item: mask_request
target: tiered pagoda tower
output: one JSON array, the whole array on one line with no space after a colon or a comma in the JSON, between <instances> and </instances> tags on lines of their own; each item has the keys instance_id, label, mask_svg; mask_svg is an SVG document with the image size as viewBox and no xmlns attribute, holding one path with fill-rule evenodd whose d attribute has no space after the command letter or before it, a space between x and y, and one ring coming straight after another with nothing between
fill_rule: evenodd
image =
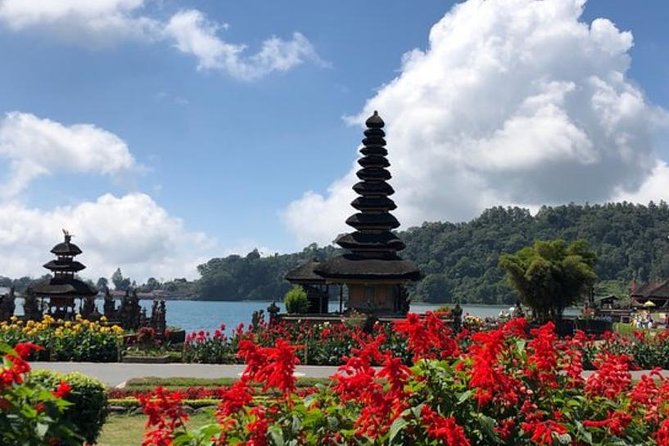
<instances>
[{"instance_id":1,"label":"tiered pagoda tower","mask_svg":"<svg viewBox=\"0 0 669 446\"><path fill-rule=\"evenodd\" d=\"M327 283L344 285L348 288L349 302L348 307L360 311L377 314L404 314L408 309L408 303L406 299L405 285L410 282L419 280L421 276L419 269L411 262L400 258L396 252L403 250L406 245L391 231L399 227L399 221L389 212L397 208L394 202L389 196L395 192L388 182L391 177L387 155L384 127L384 122L376 111L366 122L367 128L364 133L363 146L360 150L362 157L357 161L361 168L356 174L360 181L353 186L353 190L359 195L351 204L358 212L349 217L345 222L356 231L337 237L336 243L349 252L333 258L316 266L313 271L324 278Z\"/></svg>"},{"instance_id":2,"label":"tiered pagoda tower","mask_svg":"<svg viewBox=\"0 0 669 446\"><path fill-rule=\"evenodd\" d=\"M64 236L64 242L58 244L52 248L50 252L56 255L57 259L50 261L42 266L52 272L54 277L49 280L41 282L32 287L32 290L37 297L49 297L49 314L62 318L69 318L74 316L75 298L84 298L98 294L98 290L75 277L76 273L86 268L83 264L73 258L82 253L81 249L71 241L72 237L67 230L63 230Z\"/></svg>"}]
</instances>

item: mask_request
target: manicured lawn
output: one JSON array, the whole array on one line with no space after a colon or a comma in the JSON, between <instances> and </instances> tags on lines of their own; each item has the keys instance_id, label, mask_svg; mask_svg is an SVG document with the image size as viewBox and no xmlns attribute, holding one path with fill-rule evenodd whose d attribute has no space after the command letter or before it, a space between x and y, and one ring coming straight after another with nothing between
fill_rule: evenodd
<instances>
[{"instance_id":1,"label":"manicured lawn","mask_svg":"<svg viewBox=\"0 0 669 446\"><path fill-rule=\"evenodd\" d=\"M101 434L98 440L97 446L137 446L141 444L142 437L147 417L144 415L110 415L104 426ZM188 423L188 428L195 428L213 422L214 418L212 414L202 413L190 415Z\"/></svg>"}]
</instances>

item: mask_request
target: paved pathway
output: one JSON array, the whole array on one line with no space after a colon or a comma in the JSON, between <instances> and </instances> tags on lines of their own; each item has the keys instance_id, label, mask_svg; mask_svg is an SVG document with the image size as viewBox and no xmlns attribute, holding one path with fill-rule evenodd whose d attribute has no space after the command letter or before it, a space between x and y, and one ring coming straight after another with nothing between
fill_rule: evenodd
<instances>
[{"instance_id":1,"label":"paved pathway","mask_svg":"<svg viewBox=\"0 0 669 446\"><path fill-rule=\"evenodd\" d=\"M131 378L150 377L182 377L205 378L238 378L244 369L244 365L181 364L183 363L160 364L108 363L64 362L31 362L33 369L49 369L61 372L79 371L84 374L98 378L109 386L119 386ZM309 377L324 378L333 375L338 367L324 366L296 366L296 375ZM648 374L648 371L632 371L633 379L639 379L642 374ZM662 370L662 375L669 378L669 370ZM592 371L585 371L584 376L591 375Z\"/></svg>"},{"instance_id":2,"label":"paved pathway","mask_svg":"<svg viewBox=\"0 0 669 446\"><path fill-rule=\"evenodd\" d=\"M31 362L32 369L48 369L63 372L79 371L84 374L98 378L109 386L117 386L132 378L147 377L182 377L205 378L238 378L244 369L244 365L183 364L182 363L162 364L107 363L73 362ZM296 375L319 378L328 377L335 373L338 367L318 366L296 366Z\"/></svg>"}]
</instances>

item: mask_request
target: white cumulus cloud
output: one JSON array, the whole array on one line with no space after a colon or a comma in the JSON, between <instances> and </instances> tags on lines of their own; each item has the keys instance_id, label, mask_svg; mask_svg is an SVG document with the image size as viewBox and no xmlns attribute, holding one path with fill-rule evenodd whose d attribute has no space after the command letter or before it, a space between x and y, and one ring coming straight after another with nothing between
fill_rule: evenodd
<instances>
[{"instance_id":1,"label":"white cumulus cloud","mask_svg":"<svg viewBox=\"0 0 669 446\"><path fill-rule=\"evenodd\" d=\"M85 45L106 45L122 39L152 39L159 31L159 21L138 14L144 6L145 0L62 0L54 1L32 0L0 0L0 22L10 29L16 31L33 30L54 35L65 40Z\"/></svg>"},{"instance_id":2,"label":"white cumulus cloud","mask_svg":"<svg viewBox=\"0 0 669 446\"><path fill-rule=\"evenodd\" d=\"M25 189L33 178L55 172L87 172L113 175L136 167L136 163L125 142L114 134L91 124L77 124L69 126L47 119L37 117L31 113L9 112L0 122L0 158L6 158L9 162L9 175L5 183L1 185L0 199L10 199Z\"/></svg>"},{"instance_id":3,"label":"white cumulus cloud","mask_svg":"<svg viewBox=\"0 0 669 446\"><path fill-rule=\"evenodd\" d=\"M274 36L266 39L255 54L246 54L246 45L226 42L218 34L228 26L224 24L220 25L208 19L201 11L193 9L179 11L166 21L152 17L146 9L147 0L62 0L54 1L32 0L0 0L0 24L15 32L30 31L52 36L70 43L91 47L109 46L119 41L128 40L151 42L169 41L182 53L194 56L198 61L197 69L221 71L243 80L255 80L277 71L287 71L307 61L322 63L310 41L299 32L294 32L290 39L282 39Z\"/></svg>"},{"instance_id":4,"label":"white cumulus cloud","mask_svg":"<svg viewBox=\"0 0 669 446\"><path fill-rule=\"evenodd\" d=\"M198 69L205 70L219 70L225 72L234 77L246 80L253 80L264 76L274 71L286 71L308 60L318 60L315 50L307 38L298 32L294 33L291 40L285 40L274 37L264 41L259 52L249 56L244 55L245 45L227 43L218 36L218 31L225 27L211 22L198 10L186 10L173 15L165 27L165 35L175 40L175 47L183 53L195 56L198 61Z\"/></svg>"},{"instance_id":5,"label":"white cumulus cloud","mask_svg":"<svg viewBox=\"0 0 669 446\"><path fill-rule=\"evenodd\" d=\"M107 193L94 201L81 203L75 206L58 207L52 210L32 209L20 203L0 203L0 248L8 254L0 258L0 274L9 277L27 275L35 277L49 272L40 266L53 258L49 250L62 240L61 227L68 230L75 236L74 241L84 252L77 258L88 267L80 275L95 280L99 277L109 277L119 266L125 276L136 280L140 283L151 277L169 279L177 277L196 278L196 265L206 262L210 257L209 252L214 242L203 233L189 232L184 227L183 221L170 215L149 196L140 192L117 197Z\"/></svg>"},{"instance_id":6,"label":"white cumulus cloud","mask_svg":"<svg viewBox=\"0 0 669 446\"><path fill-rule=\"evenodd\" d=\"M658 192L669 170L658 160L655 148L657 135L668 114L649 103L640 89L626 77L633 40L631 32L619 30L612 22L601 17L588 24L581 20L585 0L471 0L458 4L431 28L427 50L416 49L404 55L400 73L369 99L360 114L350 120L359 124L376 109L386 122L389 157L398 207L396 214L405 227L429 220L459 221L475 217L481 210L491 205L512 204L533 207L543 204L586 201L599 202L652 189ZM335 181L324 196L311 191L289 205L284 212L285 223L303 241L330 242L337 233L347 231L344 220L354 210L349 206L354 169L343 178ZM667 189L655 199L669 196Z\"/></svg>"}]
</instances>

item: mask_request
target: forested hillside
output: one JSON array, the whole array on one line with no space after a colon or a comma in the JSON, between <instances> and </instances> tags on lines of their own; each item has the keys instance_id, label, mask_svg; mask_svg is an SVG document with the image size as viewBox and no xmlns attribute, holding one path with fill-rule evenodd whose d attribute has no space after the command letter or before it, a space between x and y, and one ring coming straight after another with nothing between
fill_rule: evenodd
<instances>
[{"instance_id":1,"label":"forested hillside","mask_svg":"<svg viewBox=\"0 0 669 446\"><path fill-rule=\"evenodd\" d=\"M643 205L618 203L602 205L570 205L555 207L544 207L533 217L527 209L495 207L484 211L481 216L467 223L426 223L399 233L407 246L401 255L417 263L426 276L412 291L414 301L445 302L496 303L512 303L517 298L506 284L502 270L497 266L499 255L505 252L514 252L538 239L586 240L598 256L596 271L600 280L621 290L634 278L640 282L669 276L669 207L666 203ZM244 257L234 256L211 260L200 267L199 294L202 299L280 299L289 287L283 278L286 271L311 258L323 259L337 252L333 247L320 248L311 244L300 253L262 257L255 251Z\"/></svg>"}]
</instances>

